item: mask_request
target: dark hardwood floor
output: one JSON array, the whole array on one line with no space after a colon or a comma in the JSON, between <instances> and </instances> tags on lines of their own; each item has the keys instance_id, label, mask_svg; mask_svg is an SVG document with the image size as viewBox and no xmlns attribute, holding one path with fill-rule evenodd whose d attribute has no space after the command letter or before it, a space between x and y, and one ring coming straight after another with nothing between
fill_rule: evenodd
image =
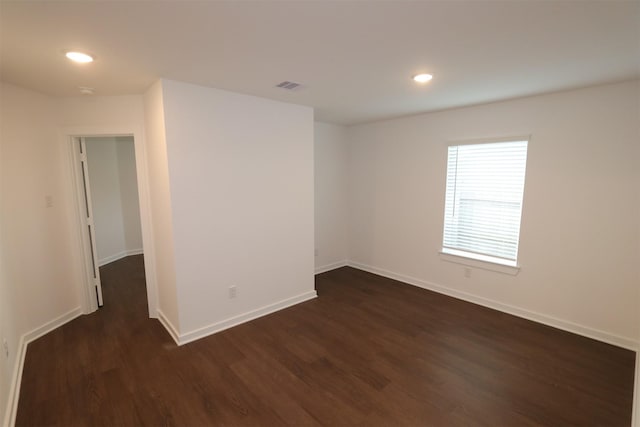
<instances>
[{"instance_id":1,"label":"dark hardwood floor","mask_svg":"<svg viewBox=\"0 0 640 427\"><path fill-rule=\"evenodd\" d=\"M319 298L178 348L157 320L148 320L142 256L126 258L101 268L106 305L97 312L77 319L28 345L16 425L100 426L175 425L192 426L235 425L486 426L630 426L635 356L632 352L350 268L342 268L315 277Z\"/></svg>"}]
</instances>

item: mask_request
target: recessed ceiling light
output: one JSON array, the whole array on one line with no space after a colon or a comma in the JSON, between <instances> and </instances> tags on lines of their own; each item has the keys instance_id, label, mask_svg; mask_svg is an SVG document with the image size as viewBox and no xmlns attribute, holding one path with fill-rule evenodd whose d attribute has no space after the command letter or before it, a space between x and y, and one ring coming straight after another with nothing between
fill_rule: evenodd
<instances>
[{"instance_id":1,"label":"recessed ceiling light","mask_svg":"<svg viewBox=\"0 0 640 427\"><path fill-rule=\"evenodd\" d=\"M419 83L425 83L431 80L433 76L429 74L420 74L413 76L413 80Z\"/></svg>"},{"instance_id":2,"label":"recessed ceiling light","mask_svg":"<svg viewBox=\"0 0 640 427\"><path fill-rule=\"evenodd\" d=\"M93 95L95 91L95 89L91 87L79 86L78 88L79 90L82 95Z\"/></svg>"},{"instance_id":3,"label":"recessed ceiling light","mask_svg":"<svg viewBox=\"0 0 640 427\"><path fill-rule=\"evenodd\" d=\"M69 59L75 62L82 63L86 63L93 62L94 58L90 55L82 52L74 51L69 51L65 53L65 56Z\"/></svg>"}]
</instances>

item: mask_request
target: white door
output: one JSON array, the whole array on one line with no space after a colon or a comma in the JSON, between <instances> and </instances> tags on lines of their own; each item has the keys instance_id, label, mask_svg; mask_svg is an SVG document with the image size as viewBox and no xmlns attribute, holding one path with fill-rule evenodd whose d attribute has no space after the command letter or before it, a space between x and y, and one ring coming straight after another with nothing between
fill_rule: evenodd
<instances>
[{"instance_id":1,"label":"white door","mask_svg":"<svg viewBox=\"0 0 640 427\"><path fill-rule=\"evenodd\" d=\"M75 138L74 144L76 153L75 157L79 167L81 200L82 205L81 207L83 223L83 229L84 242L89 278L96 295L97 303L99 307L103 305L103 300L100 276L98 265L98 256L96 248L96 242L94 218L92 207L86 148L85 138Z\"/></svg>"}]
</instances>

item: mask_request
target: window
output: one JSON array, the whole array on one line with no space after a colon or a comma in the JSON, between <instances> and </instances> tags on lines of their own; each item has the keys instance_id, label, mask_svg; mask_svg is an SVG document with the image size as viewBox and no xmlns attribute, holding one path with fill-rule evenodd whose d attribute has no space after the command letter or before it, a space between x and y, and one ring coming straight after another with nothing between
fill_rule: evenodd
<instances>
[{"instance_id":1,"label":"window","mask_svg":"<svg viewBox=\"0 0 640 427\"><path fill-rule=\"evenodd\" d=\"M443 245L442 253L516 267L517 259L528 141L526 137L500 142L479 143L449 146L446 191Z\"/></svg>"}]
</instances>

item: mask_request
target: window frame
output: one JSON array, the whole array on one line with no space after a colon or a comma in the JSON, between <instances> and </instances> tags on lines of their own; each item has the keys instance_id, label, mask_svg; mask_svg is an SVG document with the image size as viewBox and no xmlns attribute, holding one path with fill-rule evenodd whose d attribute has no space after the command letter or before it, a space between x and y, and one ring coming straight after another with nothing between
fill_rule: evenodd
<instances>
[{"instance_id":1,"label":"window frame","mask_svg":"<svg viewBox=\"0 0 640 427\"><path fill-rule=\"evenodd\" d=\"M443 204L442 229L439 253L441 260L458 264L511 275L517 275L521 268L521 259L519 249L515 260L505 259L489 255L477 254L467 251L444 247L444 236L446 217L445 209L447 194L447 179L449 163L448 158L448 151L450 146L476 145L480 144L501 143L523 141L527 141L527 160L525 164L525 185L526 183L526 173L529 156L529 149L532 139L531 135L521 135L504 137L448 141L445 146L447 152L445 156L446 161L445 170L445 178ZM520 247L521 235L524 212L525 189L523 185L520 221L518 235L518 247Z\"/></svg>"}]
</instances>

